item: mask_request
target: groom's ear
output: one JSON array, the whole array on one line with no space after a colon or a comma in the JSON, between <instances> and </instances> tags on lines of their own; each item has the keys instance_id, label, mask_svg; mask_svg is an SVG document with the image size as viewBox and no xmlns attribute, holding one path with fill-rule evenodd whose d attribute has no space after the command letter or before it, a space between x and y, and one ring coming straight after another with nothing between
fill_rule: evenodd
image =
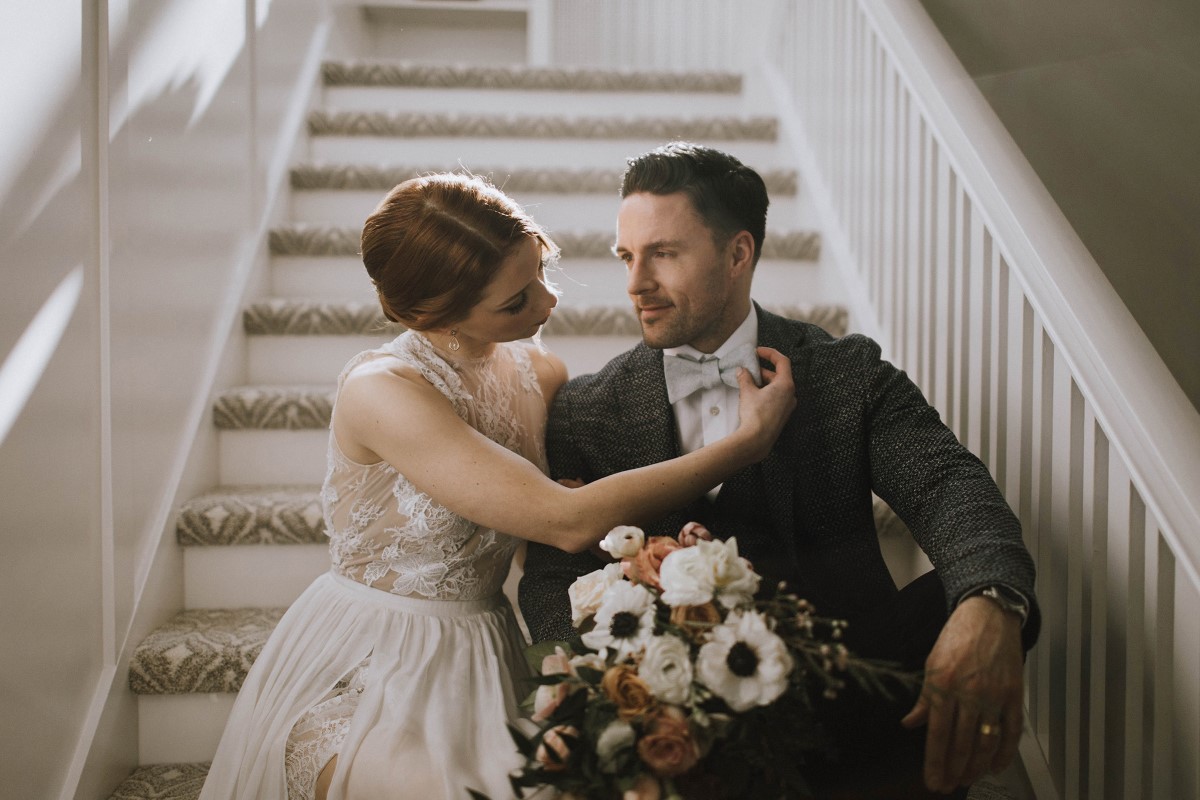
<instances>
[{"instance_id":1,"label":"groom's ear","mask_svg":"<svg viewBox=\"0 0 1200 800\"><path fill-rule=\"evenodd\" d=\"M755 258L755 242L749 231L743 230L737 233L731 238L727 250L730 258L731 276L736 277L753 270Z\"/></svg>"}]
</instances>

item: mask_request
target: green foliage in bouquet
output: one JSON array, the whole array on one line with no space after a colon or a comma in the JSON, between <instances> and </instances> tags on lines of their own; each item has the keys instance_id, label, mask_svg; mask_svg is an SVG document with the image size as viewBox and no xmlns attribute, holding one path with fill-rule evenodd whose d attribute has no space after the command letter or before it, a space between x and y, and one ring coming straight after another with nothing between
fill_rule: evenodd
<instances>
[{"instance_id":1,"label":"green foliage in bouquet","mask_svg":"<svg viewBox=\"0 0 1200 800\"><path fill-rule=\"evenodd\" d=\"M712 541L701 527L689 525L678 540L659 536L646 541L639 528L615 528L600 546L622 560L577 580L570 590L573 620L579 635L569 642L539 644L527 654L539 669L530 701L537 730L530 734L510 725L510 732L526 764L510 777L515 795L548 784L573 799L744 798L800 797L810 795L803 776L804 755L828 750L828 743L812 710L816 695L832 698L851 681L885 695L920 678L886 664L854 658L840 641L846 622L818 617L809 602L776 588L760 592L760 578L738 553L736 540Z\"/></svg>"}]
</instances>

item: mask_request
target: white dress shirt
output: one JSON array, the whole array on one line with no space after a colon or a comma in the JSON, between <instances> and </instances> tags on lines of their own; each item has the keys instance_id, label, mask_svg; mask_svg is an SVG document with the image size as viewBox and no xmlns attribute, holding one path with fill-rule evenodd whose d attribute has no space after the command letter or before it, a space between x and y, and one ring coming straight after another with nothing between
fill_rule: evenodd
<instances>
[{"instance_id":1,"label":"white dress shirt","mask_svg":"<svg viewBox=\"0 0 1200 800\"><path fill-rule=\"evenodd\" d=\"M739 389L722 383L712 388L698 391L673 403L672 408L675 418L681 452L685 454L720 440L738 427ZM752 308L743 322L712 355L702 353L689 345L663 349L664 357L684 355L699 361L723 357L742 344L757 345L757 316ZM714 499L721 486L717 486L707 494Z\"/></svg>"}]
</instances>

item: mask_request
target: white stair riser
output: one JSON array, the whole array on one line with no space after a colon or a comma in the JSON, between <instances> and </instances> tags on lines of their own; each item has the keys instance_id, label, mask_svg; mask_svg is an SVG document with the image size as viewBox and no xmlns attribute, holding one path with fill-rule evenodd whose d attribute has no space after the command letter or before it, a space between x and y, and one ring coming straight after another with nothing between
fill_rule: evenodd
<instances>
[{"instance_id":1,"label":"white stair riser","mask_svg":"<svg viewBox=\"0 0 1200 800\"><path fill-rule=\"evenodd\" d=\"M310 583L329 568L329 552L326 544L273 544L269 545L197 546L184 548L185 607L190 609L211 608L278 607L289 606Z\"/></svg>"},{"instance_id":2,"label":"white stair riser","mask_svg":"<svg viewBox=\"0 0 1200 800\"><path fill-rule=\"evenodd\" d=\"M546 90L365 86L329 86L323 90L324 107L328 109L415 113L419 112L515 115L547 115L566 114L584 116L654 117L669 116L691 117L745 114L742 96L735 94L684 92L650 92L552 91Z\"/></svg>"},{"instance_id":3,"label":"white stair riser","mask_svg":"<svg viewBox=\"0 0 1200 800\"><path fill-rule=\"evenodd\" d=\"M248 338L249 379L255 385L332 384L349 359L359 352L379 345L387 339L374 340L367 337L305 336L254 336ZM543 343L565 361L570 376L596 371L614 356L635 345L640 339L636 336L544 336ZM239 432L227 431L222 433L223 437Z\"/></svg>"},{"instance_id":4,"label":"white stair riser","mask_svg":"<svg viewBox=\"0 0 1200 800\"><path fill-rule=\"evenodd\" d=\"M375 336L248 336L248 381L254 385L334 384L344 365L357 353L377 347L391 339L391 335Z\"/></svg>"},{"instance_id":5,"label":"white stair riser","mask_svg":"<svg viewBox=\"0 0 1200 800\"><path fill-rule=\"evenodd\" d=\"M469 169L494 167L498 162L514 168L621 169L629 157L652 150L672 139L560 139L448 137L444 138L348 136L314 136L309 139L309 160L327 163L372 163L419 164L450 169L459 166ZM794 161L777 142L743 141L707 141L703 143L733 154L745 163L774 165L778 168L788 168Z\"/></svg>"},{"instance_id":6,"label":"white stair riser","mask_svg":"<svg viewBox=\"0 0 1200 800\"><path fill-rule=\"evenodd\" d=\"M216 694L168 695L142 695L138 697L139 764L188 763L212 760L236 696L231 693Z\"/></svg>"},{"instance_id":7,"label":"white stair riser","mask_svg":"<svg viewBox=\"0 0 1200 800\"><path fill-rule=\"evenodd\" d=\"M542 342L563 360L571 377L598 371L614 357L636 345L641 339L636 336L545 336Z\"/></svg>"},{"instance_id":8,"label":"white stair riser","mask_svg":"<svg viewBox=\"0 0 1200 800\"><path fill-rule=\"evenodd\" d=\"M581 229L614 231L620 202L618 185L614 184L610 192L587 194L538 193L513 192L513 196L535 220L553 236L555 232ZM383 190L293 190L291 196L291 219L296 222L342 225L359 229L387 192ZM796 197L781 196L770 203L770 218L773 223L786 220L789 227L806 227L796 224L800 209ZM488 176L498 187L504 188L505 174L498 171Z\"/></svg>"},{"instance_id":9,"label":"white stair riser","mask_svg":"<svg viewBox=\"0 0 1200 800\"><path fill-rule=\"evenodd\" d=\"M270 267L270 288L272 297L317 299L325 301L366 301L376 299L375 291L361 259L356 256L280 256L271 256Z\"/></svg>"},{"instance_id":10,"label":"white stair riser","mask_svg":"<svg viewBox=\"0 0 1200 800\"><path fill-rule=\"evenodd\" d=\"M226 486L279 484L322 484L325 476L329 430L223 430L218 433L220 483Z\"/></svg>"},{"instance_id":11,"label":"white stair riser","mask_svg":"<svg viewBox=\"0 0 1200 800\"><path fill-rule=\"evenodd\" d=\"M374 302L376 296L363 265L356 256L331 257L273 256L271 263L271 283L276 297L330 301ZM628 305L625 270L620 261L614 257L563 259L558 270L550 272L550 278L561 290L560 306ZM753 290L754 297L768 304L811 304L835 302L835 297L830 295L824 278L827 272L814 262L764 259L756 266Z\"/></svg>"}]
</instances>

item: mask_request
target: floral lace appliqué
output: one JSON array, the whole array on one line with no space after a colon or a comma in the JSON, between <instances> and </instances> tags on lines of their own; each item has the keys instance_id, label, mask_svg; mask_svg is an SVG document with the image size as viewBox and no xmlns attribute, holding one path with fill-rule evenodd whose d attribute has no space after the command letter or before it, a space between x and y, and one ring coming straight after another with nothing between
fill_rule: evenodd
<instances>
[{"instance_id":1,"label":"floral lace appliqu\u00e9","mask_svg":"<svg viewBox=\"0 0 1200 800\"><path fill-rule=\"evenodd\" d=\"M518 542L514 538L480 526L457 515L420 490L388 464L360 465L343 458L331 431L329 469L322 492L334 570L365 584L400 595L442 599L476 599L493 595L500 589ZM543 437L546 408L529 353L523 344L499 345L489 357L452 364L421 335L410 331L382 349L354 358L338 381L369 357L394 357L415 368L449 400L457 415L493 441L545 468Z\"/></svg>"}]
</instances>

